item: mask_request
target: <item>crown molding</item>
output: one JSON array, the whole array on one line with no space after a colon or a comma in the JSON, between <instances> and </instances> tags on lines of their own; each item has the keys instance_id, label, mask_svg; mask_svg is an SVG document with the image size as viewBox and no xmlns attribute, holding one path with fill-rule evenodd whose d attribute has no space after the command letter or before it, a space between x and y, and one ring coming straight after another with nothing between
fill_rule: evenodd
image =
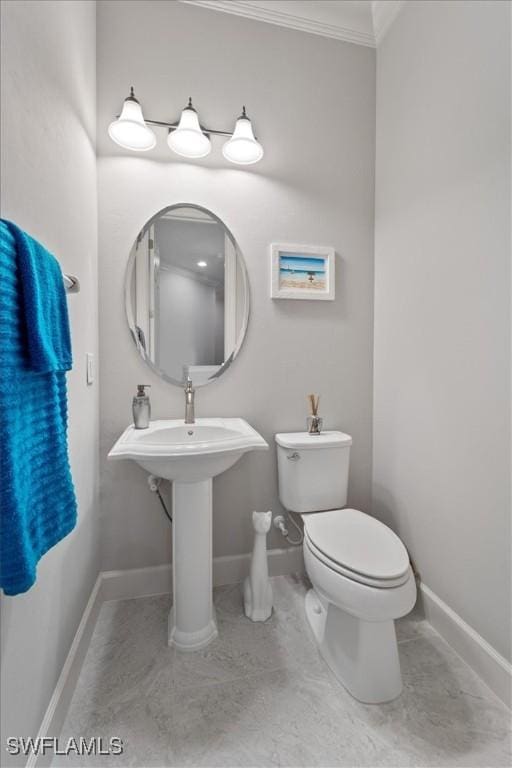
<instances>
[{"instance_id":1,"label":"crown molding","mask_svg":"<svg viewBox=\"0 0 512 768\"><path fill-rule=\"evenodd\" d=\"M240 0L181 0L181 2L206 8L217 11L224 12L322 36L370 47L375 47L375 36L370 32L364 32L351 27L339 24L331 24L286 12L271 9L267 6L261 6L256 3L247 3Z\"/></svg>"},{"instance_id":2,"label":"crown molding","mask_svg":"<svg viewBox=\"0 0 512 768\"><path fill-rule=\"evenodd\" d=\"M378 46L382 41L399 13L405 4L405 0L372 0L372 11L375 45Z\"/></svg>"}]
</instances>

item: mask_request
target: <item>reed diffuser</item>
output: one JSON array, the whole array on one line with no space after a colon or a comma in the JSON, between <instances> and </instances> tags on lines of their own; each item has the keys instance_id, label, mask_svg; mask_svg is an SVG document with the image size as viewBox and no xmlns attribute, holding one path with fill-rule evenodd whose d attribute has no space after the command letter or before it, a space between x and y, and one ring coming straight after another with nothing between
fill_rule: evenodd
<instances>
[{"instance_id":1,"label":"reed diffuser","mask_svg":"<svg viewBox=\"0 0 512 768\"><path fill-rule=\"evenodd\" d=\"M309 402L310 414L307 418L307 425L308 433L312 435L319 435L321 432L323 423L323 419L318 416L319 395L309 394L307 398Z\"/></svg>"}]
</instances>

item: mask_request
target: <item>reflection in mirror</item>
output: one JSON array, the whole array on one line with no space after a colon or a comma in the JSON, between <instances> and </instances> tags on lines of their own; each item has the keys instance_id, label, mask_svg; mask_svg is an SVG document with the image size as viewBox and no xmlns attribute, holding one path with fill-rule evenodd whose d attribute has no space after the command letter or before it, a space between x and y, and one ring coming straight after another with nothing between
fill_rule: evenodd
<instances>
[{"instance_id":1,"label":"reflection in mirror","mask_svg":"<svg viewBox=\"0 0 512 768\"><path fill-rule=\"evenodd\" d=\"M139 352L146 362L168 382L183 385L190 376L194 385L200 386L213 380L223 373L235 357L244 338L249 312L248 280L244 261L232 236L221 220L205 209L190 204L167 207L150 220L138 235L131 252L126 275L126 310L131 332Z\"/></svg>"}]
</instances>

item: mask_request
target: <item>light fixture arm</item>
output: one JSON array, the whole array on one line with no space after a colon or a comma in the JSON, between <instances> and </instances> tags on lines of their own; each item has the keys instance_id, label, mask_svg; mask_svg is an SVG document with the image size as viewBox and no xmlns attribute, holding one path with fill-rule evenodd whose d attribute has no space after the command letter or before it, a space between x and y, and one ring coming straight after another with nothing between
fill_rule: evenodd
<instances>
[{"instance_id":1,"label":"light fixture arm","mask_svg":"<svg viewBox=\"0 0 512 768\"><path fill-rule=\"evenodd\" d=\"M175 129L179 126L179 121L174 122L158 121L146 118L145 117L145 122L150 125L161 127L166 127L170 129ZM201 129L205 134L210 135L210 134L222 136L231 136L233 132L226 131L222 131L204 127L201 124Z\"/></svg>"},{"instance_id":2,"label":"light fixture arm","mask_svg":"<svg viewBox=\"0 0 512 768\"><path fill-rule=\"evenodd\" d=\"M146 124L155 126L160 127L165 127L170 129L174 129L178 127L179 121L174 122L160 121L145 118ZM224 131L208 128L201 126L203 132L208 135L215 135L231 137L233 131ZM116 119L118 119L120 115L116 115Z\"/></svg>"},{"instance_id":3,"label":"light fixture arm","mask_svg":"<svg viewBox=\"0 0 512 768\"><path fill-rule=\"evenodd\" d=\"M172 129L176 129L179 124L179 120L174 122L161 121L145 118L145 122L150 125ZM207 135L215 135L231 137L233 131L224 131L208 128L201 125L201 130ZM133 87L131 87L131 93L129 98L139 103L135 97L133 91ZM240 117L247 119L245 106L244 105L242 114ZM189 102L186 108L193 108L189 97ZM119 115L117 115L115 119L119 119Z\"/></svg>"}]
</instances>

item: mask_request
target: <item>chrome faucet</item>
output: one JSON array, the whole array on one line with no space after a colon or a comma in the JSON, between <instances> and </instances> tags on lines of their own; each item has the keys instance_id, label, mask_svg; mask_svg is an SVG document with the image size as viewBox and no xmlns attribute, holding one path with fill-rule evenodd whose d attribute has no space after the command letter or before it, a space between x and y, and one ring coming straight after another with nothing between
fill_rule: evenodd
<instances>
[{"instance_id":1,"label":"chrome faucet","mask_svg":"<svg viewBox=\"0 0 512 768\"><path fill-rule=\"evenodd\" d=\"M194 401L195 391L193 388L191 377L187 377L185 389L185 424L194 424L195 420Z\"/></svg>"}]
</instances>

